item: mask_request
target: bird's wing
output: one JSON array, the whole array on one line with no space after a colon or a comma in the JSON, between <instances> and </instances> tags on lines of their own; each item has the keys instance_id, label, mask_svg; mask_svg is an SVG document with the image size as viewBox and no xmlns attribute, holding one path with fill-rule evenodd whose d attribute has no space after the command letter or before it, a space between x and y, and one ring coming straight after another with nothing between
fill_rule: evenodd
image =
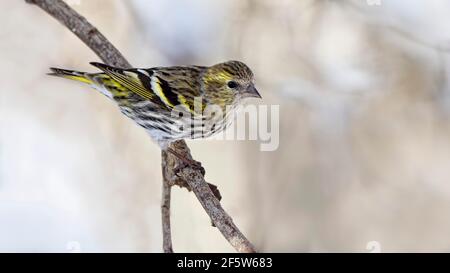
<instances>
[{"instance_id":1,"label":"bird's wing","mask_svg":"<svg viewBox=\"0 0 450 273\"><path fill-rule=\"evenodd\" d=\"M152 76L154 72L150 69L123 69L110 66L100 63L95 62L91 62L92 65L100 69L107 75L112 79L116 81L123 86L132 92L138 95L144 99L149 100L162 106L168 106L166 102L162 101L156 93L154 89L157 89L157 84L152 83L153 78Z\"/></svg>"},{"instance_id":2,"label":"bird's wing","mask_svg":"<svg viewBox=\"0 0 450 273\"><path fill-rule=\"evenodd\" d=\"M194 106L194 98L202 96L198 80L203 67L160 67L145 69L122 69L109 66L101 63L91 62L92 65L100 69L106 74L132 92L144 98L172 110L174 106L181 104L191 111Z\"/></svg>"}]
</instances>

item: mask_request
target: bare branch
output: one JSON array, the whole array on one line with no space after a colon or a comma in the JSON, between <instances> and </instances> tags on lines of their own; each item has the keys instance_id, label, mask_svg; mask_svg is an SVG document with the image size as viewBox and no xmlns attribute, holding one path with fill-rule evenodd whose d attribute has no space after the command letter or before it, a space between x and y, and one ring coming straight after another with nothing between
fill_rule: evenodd
<instances>
[{"instance_id":1,"label":"bare branch","mask_svg":"<svg viewBox=\"0 0 450 273\"><path fill-rule=\"evenodd\" d=\"M169 180L166 178L167 168L167 153L163 152L161 153L162 159L162 174L163 178L162 197L161 208L162 220L163 242L163 251L166 253L173 253L172 241L171 237L170 214L171 190L172 185L169 184Z\"/></svg>"},{"instance_id":2,"label":"bare branch","mask_svg":"<svg viewBox=\"0 0 450 273\"><path fill-rule=\"evenodd\" d=\"M189 190L192 189L205 210L210 217L214 225L220 230L223 235L236 250L240 252L256 252L254 247L240 231L234 223L229 215L225 212L215 194L220 196L219 192L213 187L215 193L212 192L209 184L205 181L203 176L199 170L187 166L176 174L174 173L175 167L182 163L174 156L163 151L162 156L163 186L163 202L162 209L164 245L164 251L172 251L172 246L170 235L170 186L177 185L185 187ZM89 22L61 0L24 0L28 3L37 5L64 25L76 35L90 48L107 64L124 68L130 68L131 66L128 62L116 48L93 26ZM178 141L169 146L173 149L189 158L192 158L189 149L184 141Z\"/></svg>"}]
</instances>

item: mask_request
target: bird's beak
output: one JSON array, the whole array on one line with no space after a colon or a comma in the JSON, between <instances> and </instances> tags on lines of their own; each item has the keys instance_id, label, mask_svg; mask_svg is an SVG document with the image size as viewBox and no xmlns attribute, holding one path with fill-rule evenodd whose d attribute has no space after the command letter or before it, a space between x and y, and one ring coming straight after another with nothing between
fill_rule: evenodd
<instances>
[{"instance_id":1,"label":"bird's beak","mask_svg":"<svg viewBox=\"0 0 450 273\"><path fill-rule=\"evenodd\" d=\"M243 92L243 97L247 98L248 97L262 98L258 91L257 90L254 86L255 85L250 85L244 93Z\"/></svg>"}]
</instances>

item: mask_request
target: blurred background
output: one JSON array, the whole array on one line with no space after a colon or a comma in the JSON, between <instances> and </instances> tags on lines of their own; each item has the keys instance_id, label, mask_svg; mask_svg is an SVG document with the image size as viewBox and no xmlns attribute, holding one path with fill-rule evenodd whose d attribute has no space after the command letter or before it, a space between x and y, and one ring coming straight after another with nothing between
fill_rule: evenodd
<instances>
[{"instance_id":1,"label":"blurred background","mask_svg":"<svg viewBox=\"0 0 450 273\"><path fill-rule=\"evenodd\" d=\"M263 252L338 252L345 251L368 252L373 247L384 252L407 251L450 251L450 90L449 86L450 2L445 0L363 0L359 1L303 0L258 1L158 0L71 0L67 3L86 17L137 67L191 64L208 65L231 59L243 60L253 69L264 104L280 106L280 147L274 152L260 152L258 141L188 141L193 154L206 168L208 181L219 186L223 196L222 204L246 236ZM67 252L162 252L162 238L160 209L161 193L160 151L143 130L123 116L105 97L80 84L46 76L49 66L95 71L87 62L99 60L78 38L40 9L20 1L0 1L0 9L6 11L0 19L0 74L2 84L0 94L0 252ZM234 251L210 221L193 194L176 187L172 196L173 249L177 252L230 252Z\"/></svg>"}]
</instances>

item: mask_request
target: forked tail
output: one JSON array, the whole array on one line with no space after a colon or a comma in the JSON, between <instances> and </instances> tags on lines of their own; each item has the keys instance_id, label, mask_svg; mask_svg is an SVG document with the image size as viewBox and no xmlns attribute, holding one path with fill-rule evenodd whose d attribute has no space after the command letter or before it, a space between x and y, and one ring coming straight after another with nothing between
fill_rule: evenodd
<instances>
[{"instance_id":1,"label":"forked tail","mask_svg":"<svg viewBox=\"0 0 450 273\"><path fill-rule=\"evenodd\" d=\"M89 84L93 84L94 83L91 78L88 74L88 73L70 70L55 68L51 67L50 69L53 73L48 73L48 75L60 77L69 79L82 82Z\"/></svg>"}]
</instances>

